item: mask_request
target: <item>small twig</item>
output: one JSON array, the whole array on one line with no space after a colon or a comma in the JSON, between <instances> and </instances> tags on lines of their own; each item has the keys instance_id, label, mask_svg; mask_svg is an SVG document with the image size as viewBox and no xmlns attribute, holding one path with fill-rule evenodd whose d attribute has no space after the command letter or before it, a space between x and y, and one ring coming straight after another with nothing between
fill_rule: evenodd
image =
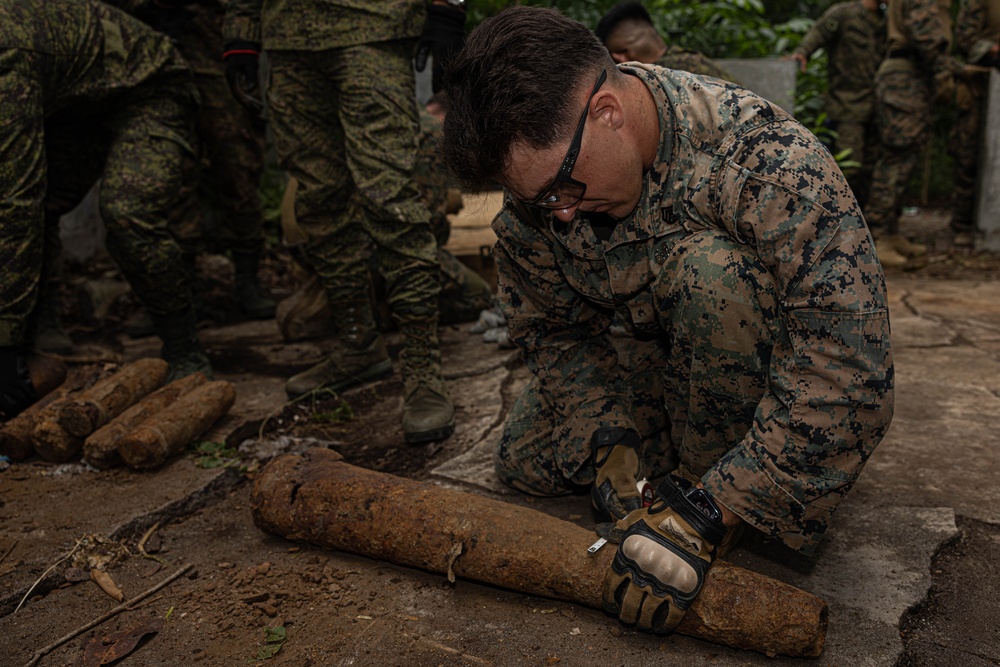
<instances>
[{"instance_id":1,"label":"small twig","mask_svg":"<svg viewBox=\"0 0 1000 667\"><path fill-rule=\"evenodd\" d=\"M160 600L164 596L160 595L145 601L141 604L133 604L126 609L126 611L134 611L141 608Z\"/></svg>"},{"instance_id":2,"label":"small twig","mask_svg":"<svg viewBox=\"0 0 1000 667\"><path fill-rule=\"evenodd\" d=\"M183 575L194 566L189 563L156 585L127 602L123 603L96 619L77 629L45 647L36 651L24 667L34 667L42 657L68 641L100 624L122 612L127 610L138 602L155 593Z\"/></svg>"},{"instance_id":3,"label":"small twig","mask_svg":"<svg viewBox=\"0 0 1000 667\"><path fill-rule=\"evenodd\" d=\"M15 614L20 609L33 591L42 580L54 569L61 563L71 557L81 545L85 538L80 538L72 550L68 554L51 565L32 585L14 610Z\"/></svg>"},{"instance_id":4,"label":"small twig","mask_svg":"<svg viewBox=\"0 0 1000 667\"><path fill-rule=\"evenodd\" d=\"M166 560L154 555L148 554L145 549L145 544L156 530L159 526L159 522L156 522L146 531L137 544L137 548L143 558L152 560L165 565L167 564Z\"/></svg>"},{"instance_id":5,"label":"small twig","mask_svg":"<svg viewBox=\"0 0 1000 667\"><path fill-rule=\"evenodd\" d=\"M0 558L0 563L2 563L6 558L13 550L20 541L16 540L14 542Z\"/></svg>"}]
</instances>

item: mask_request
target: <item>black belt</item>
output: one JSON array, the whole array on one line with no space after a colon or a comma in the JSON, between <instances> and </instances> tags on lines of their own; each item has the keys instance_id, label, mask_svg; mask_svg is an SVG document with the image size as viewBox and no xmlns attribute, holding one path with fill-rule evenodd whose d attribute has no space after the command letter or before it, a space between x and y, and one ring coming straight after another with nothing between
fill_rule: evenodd
<instances>
[{"instance_id":1,"label":"black belt","mask_svg":"<svg viewBox=\"0 0 1000 667\"><path fill-rule=\"evenodd\" d=\"M887 57L891 59L893 58L904 59L908 59L916 57L916 51L911 48L902 48L900 49L896 49L889 51Z\"/></svg>"}]
</instances>

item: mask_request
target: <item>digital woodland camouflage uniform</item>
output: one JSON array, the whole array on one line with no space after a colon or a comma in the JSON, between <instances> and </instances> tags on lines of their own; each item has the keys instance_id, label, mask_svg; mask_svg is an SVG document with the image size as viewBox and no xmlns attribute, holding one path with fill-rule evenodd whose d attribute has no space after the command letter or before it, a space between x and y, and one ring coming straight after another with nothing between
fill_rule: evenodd
<instances>
[{"instance_id":1,"label":"digital woodland camouflage uniform","mask_svg":"<svg viewBox=\"0 0 1000 667\"><path fill-rule=\"evenodd\" d=\"M824 109L828 116L831 129L837 133L833 143L833 152L837 154L847 149L851 151L849 159L861 163L862 168L844 170L855 192L864 195L877 154L879 139L875 111L875 74L886 52L886 21L881 11L872 12L859 0L834 4L820 17L806 34L794 52L808 59L818 48L824 48L828 56L827 72L828 84Z\"/></svg>"},{"instance_id":2,"label":"digital woodland camouflage uniform","mask_svg":"<svg viewBox=\"0 0 1000 667\"><path fill-rule=\"evenodd\" d=\"M280 166L298 181L295 209L296 220L308 237L307 254L338 317L341 331L366 332L356 337L371 350L381 342L368 342L368 333L376 330L369 300L368 255L372 241L378 270L386 281L388 301L405 340L401 356L407 399L422 386L443 397L446 393L440 370L440 354L437 337L439 272L428 213L412 180L418 128L412 55L426 16L423 0L230 0L224 28L225 42L261 43L269 56L270 76L266 93ZM299 375L285 386L290 394L298 394L310 380ZM408 404L404 399L404 431Z\"/></svg>"},{"instance_id":3,"label":"digital woodland camouflage uniform","mask_svg":"<svg viewBox=\"0 0 1000 667\"><path fill-rule=\"evenodd\" d=\"M976 182L978 170L979 149L982 139L982 129L985 112L988 73L981 73L958 82L956 88L957 118L952 133L951 149L955 162L955 169L951 227L956 232L971 232L973 228ZM964 0L956 18L955 32L956 46L970 64L996 68L1000 63L995 56L990 55L990 50L1000 42L1000 0Z\"/></svg>"},{"instance_id":4,"label":"digital woodland camouflage uniform","mask_svg":"<svg viewBox=\"0 0 1000 667\"><path fill-rule=\"evenodd\" d=\"M898 234L901 199L922 149L929 139L933 117L933 105L938 94L946 97L963 65L950 56L951 37L950 0L892 0L888 9L888 52L876 75L877 112L883 149L873 173L870 197L865 208L865 216L874 233Z\"/></svg>"},{"instance_id":5,"label":"digital woodland camouflage uniform","mask_svg":"<svg viewBox=\"0 0 1000 667\"><path fill-rule=\"evenodd\" d=\"M618 67L646 83L659 111L660 147L654 166L645 174L641 198L633 215L617 223L606 242L581 215L568 224L509 199L494 223L501 303L513 335L535 377L512 409L495 457L499 476L519 489L544 495L572 492L593 482L590 437L600 427L637 428L645 439L643 456L653 475L666 472L676 456L685 474L700 477L711 494L749 523L797 550L812 552L836 508L889 426L893 402L893 370L884 279L861 211L839 169L815 137L782 110L743 89L676 71L631 64ZM612 345L607 332L616 311L624 315L636 338Z\"/></svg>"},{"instance_id":6,"label":"digital woodland camouflage uniform","mask_svg":"<svg viewBox=\"0 0 1000 667\"><path fill-rule=\"evenodd\" d=\"M5 160L2 169L3 214L0 259L5 268L0 290L0 346L24 343L25 322L35 303L44 244L52 247L59 216L73 208L100 177L100 211L107 230L107 248L152 316L165 343L163 356L173 363L190 353L197 357L196 365L208 365L195 336L190 287L180 262L180 248L168 230L168 219L183 188L183 163L194 160L193 122L198 100L187 65L167 38L113 7L85 0L0 0L0 99Z\"/></svg>"}]
</instances>

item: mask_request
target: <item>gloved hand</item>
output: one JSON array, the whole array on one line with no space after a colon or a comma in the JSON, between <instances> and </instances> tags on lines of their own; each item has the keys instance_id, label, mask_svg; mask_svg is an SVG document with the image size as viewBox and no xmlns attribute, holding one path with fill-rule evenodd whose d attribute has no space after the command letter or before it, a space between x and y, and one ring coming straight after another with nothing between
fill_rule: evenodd
<instances>
[{"instance_id":1,"label":"gloved hand","mask_svg":"<svg viewBox=\"0 0 1000 667\"><path fill-rule=\"evenodd\" d=\"M675 629L702 587L706 573L717 554L717 546L725 540L727 533L721 512L704 489L693 488L690 482L670 475L656 490L656 498L650 508L632 511L618 526L624 529L623 538L604 580L602 606L606 612L617 615L623 623L636 625L638 629L666 635Z\"/></svg>"},{"instance_id":2,"label":"gloved hand","mask_svg":"<svg viewBox=\"0 0 1000 667\"><path fill-rule=\"evenodd\" d=\"M255 121L263 122L264 116L264 105L260 94L259 79L259 67L260 43L237 40L224 44L223 60L225 64L225 75L231 91L235 98L248 110Z\"/></svg>"},{"instance_id":3,"label":"gloved hand","mask_svg":"<svg viewBox=\"0 0 1000 667\"><path fill-rule=\"evenodd\" d=\"M642 465L638 455L642 439L636 430L618 427L599 428L593 435L591 443L596 476L592 489L592 501L596 510L611 516L613 520L623 519L632 511L643 507L642 497L638 487L638 480L642 478Z\"/></svg>"},{"instance_id":4,"label":"gloved hand","mask_svg":"<svg viewBox=\"0 0 1000 667\"><path fill-rule=\"evenodd\" d=\"M10 347L0 347L0 419L9 420L39 399L31 380L26 356L20 348Z\"/></svg>"},{"instance_id":5,"label":"gloved hand","mask_svg":"<svg viewBox=\"0 0 1000 667\"><path fill-rule=\"evenodd\" d=\"M466 11L450 5L429 4L427 8L427 14L424 26L416 48L414 63L415 70L423 73L429 56L433 55L432 89L435 93L440 90L443 68L452 55L462 47L465 37L464 26L466 18Z\"/></svg>"}]
</instances>

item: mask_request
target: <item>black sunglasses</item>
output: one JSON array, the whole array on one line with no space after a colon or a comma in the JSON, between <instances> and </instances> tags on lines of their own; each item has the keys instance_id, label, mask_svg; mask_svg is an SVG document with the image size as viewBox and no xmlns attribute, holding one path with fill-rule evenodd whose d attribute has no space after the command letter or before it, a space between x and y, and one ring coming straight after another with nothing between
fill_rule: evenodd
<instances>
[{"instance_id":1,"label":"black sunglasses","mask_svg":"<svg viewBox=\"0 0 1000 667\"><path fill-rule=\"evenodd\" d=\"M583 131L588 114L591 101L607 77L606 69L601 72L589 97L580 119L579 123L566 155L557 174L551 183L544 189L540 195L531 201L526 203L532 206L554 210L570 208L582 200L586 190L586 184L571 177L577 159L580 152Z\"/></svg>"}]
</instances>

